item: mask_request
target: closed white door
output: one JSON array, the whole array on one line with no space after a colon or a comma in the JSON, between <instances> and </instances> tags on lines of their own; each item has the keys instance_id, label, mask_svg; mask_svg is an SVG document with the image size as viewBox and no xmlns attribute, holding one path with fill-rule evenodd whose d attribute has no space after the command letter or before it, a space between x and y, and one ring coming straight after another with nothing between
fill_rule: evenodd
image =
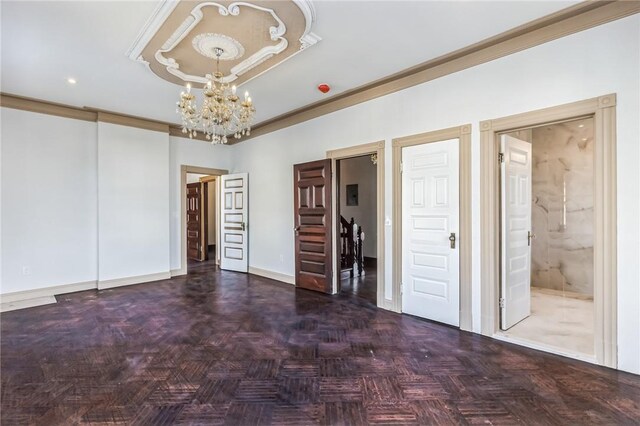
<instances>
[{"instance_id":1,"label":"closed white door","mask_svg":"<svg viewBox=\"0 0 640 426\"><path fill-rule=\"evenodd\" d=\"M248 173L239 173L221 176L221 212L220 265L221 269L243 272L248 272Z\"/></svg>"},{"instance_id":2,"label":"closed white door","mask_svg":"<svg viewBox=\"0 0 640 426\"><path fill-rule=\"evenodd\" d=\"M414 315L455 326L459 326L459 163L459 139L450 140L407 147L402 150L402 311Z\"/></svg>"},{"instance_id":3,"label":"closed white door","mask_svg":"<svg viewBox=\"0 0 640 426\"><path fill-rule=\"evenodd\" d=\"M501 142L502 161L501 166L501 210L502 216L501 261L501 293L500 297L501 317L501 329L506 330L530 315L531 244L531 203L532 145L525 141L506 135L501 135Z\"/></svg>"}]
</instances>

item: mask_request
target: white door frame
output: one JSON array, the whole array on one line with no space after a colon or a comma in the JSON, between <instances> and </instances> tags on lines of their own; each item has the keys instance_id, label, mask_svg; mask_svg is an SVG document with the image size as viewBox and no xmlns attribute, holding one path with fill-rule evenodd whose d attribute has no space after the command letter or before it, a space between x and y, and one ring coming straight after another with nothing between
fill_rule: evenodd
<instances>
[{"instance_id":1,"label":"white door frame","mask_svg":"<svg viewBox=\"0 0 640 426\"><path fill-rule=\"evenodd\" d=\"M401 170L402 148L415 145L438 142L459 138L459 194L460 200L459 211L460 277L460 330L472 331L472 322L471 251L471 124L460 126L394 139L392 160L393 166L393 212L392 216L393 234L393 267L392 300L385 300L389 308L397 312L402 312L401 284L402 278L402 181Z\"/></svg>"},{"instance_id":2,"label":"white door frame","mask_svg":"<svg viewBox=\"0 0 640 426\"><path fill-rule=\"evenodd\" d=\"M187 174L190 173L218 176L228 174L228 170L200 167L198 166L180 165L180 213L181 223L180 227L181 261L181 265L180 269L170 271L172 276L186 275L187 271L186 225L186 190ZM216 178L216 194L217 198L216 207L219 211L220 189L220 180ZM220 214L216 214L216 228L219 229ZM216 247L219 247L219 232L216 235ZM219 250L216 250L216 263L219 263Z\"/></svg>"},{"instance_id":3,"label":"white door frame","mask_svg":"<svg viewBox=\"0 0 640 426\"><path fill-rule=\"evenodd\" d=\"M480 206L481 258L481 331L483 335L499 338L499 328L500 240L500 169L498 161L499 145L499 134L542 125L588 117L594 117L594 184L594 297L595 319L595 357L596 363L617 369L617 251L616 128L616 94L610 94L600 97L549 108L481 122Z\"/></svg>"},{"instance_id":4,"label":"white door frame","mask_svg":"<svg viewBox=\"0 0 640 426\"><path fill-rule=\"evenodd\" d=\"M377 258L377 307L384 307L384 266L385 262L384 249L384 233L385 229L384 224L384 171L385 163L384 159L385 141L376 142L327 151L327 158L332 160L332 209L333 213L332 218L332 234L333 248L332 261L333 265L332 290L334 294L338 291L338 285L340 274L339 252L340 244L336 243L339 233L339 224L337 190L338 180L335 179L337 161L360 156L373 154L377 155L376 173L377 195L376 216L377 248L376 246Z\"/></svg>"}]
</instances>

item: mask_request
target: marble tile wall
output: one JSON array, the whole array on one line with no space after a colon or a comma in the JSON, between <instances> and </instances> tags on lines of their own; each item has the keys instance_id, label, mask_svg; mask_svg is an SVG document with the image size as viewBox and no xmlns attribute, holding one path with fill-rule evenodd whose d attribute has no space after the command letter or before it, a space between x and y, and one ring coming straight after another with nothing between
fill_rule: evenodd
<instances>
[{"instance_id":1,"label":"marble tile wall","mask_svg":"<svg viewBox=\"0 0 640 426\"><path fill-rule=\"evenodd\" d=\"M532 206L532 227L536 238L532 244L532 286L573 292L593 296L593 199L594 187L593 164L594 159L593 118L581 120L540 127L530 130L533 147Z\"/></svg>"}]
</instances>

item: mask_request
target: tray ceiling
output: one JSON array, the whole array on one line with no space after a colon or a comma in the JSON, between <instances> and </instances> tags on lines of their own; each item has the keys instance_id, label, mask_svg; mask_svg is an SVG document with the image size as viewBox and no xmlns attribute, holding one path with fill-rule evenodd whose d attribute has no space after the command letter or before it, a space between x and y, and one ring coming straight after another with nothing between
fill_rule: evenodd
<instances>
[{"instance_id":1,"label":"tray ceiling","mask_svg":"<svg viewBox=\"0 0 640 426\"><path fill-rule=\"evenodd\" d=\"M151 20L147 22L140 35L128 52L130 58L147 64L153 73L170 82L182 85L186 83L206 85L208 75L213 73L215 66L214 48L224 49L219 66L223 76L222 81L239 85L261 74L318 42L320 38L311 31L315 14L312 4L305 0L240 2L222 1L217 2L205 1L161 2Z\"/></svg>"}]
</instances>

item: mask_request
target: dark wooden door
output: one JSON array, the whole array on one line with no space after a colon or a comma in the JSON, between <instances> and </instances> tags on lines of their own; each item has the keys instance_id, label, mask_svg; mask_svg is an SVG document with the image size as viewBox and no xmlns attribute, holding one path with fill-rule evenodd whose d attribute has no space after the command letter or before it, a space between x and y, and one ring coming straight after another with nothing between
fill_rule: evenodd
<instances>
[{"instance_id":1,"label":"dark wooden door","mask_svg":"<svg viewBox=\"0 0 640 426\"><path fill-rule=\"evenodd\" d=\"M332 245L331 160L321 160L302 164L294 165L294 206L296 286L307 289L328 293L332 293Z\"/></svg>"},{"instance_id":2,"label":"dark wooden door","mask_svg":"<svg viewBox=\"0 0 640 426\"><path fill-rule=\"evenodd\" d=\"M206 252L203 239L205 236L204 222L206 213L205 209L203 184L200 181L195 183L187 184L187 210L186 214L187 222L187 258L200 261L205 260Z\"/></svg>"}]
</instances>

